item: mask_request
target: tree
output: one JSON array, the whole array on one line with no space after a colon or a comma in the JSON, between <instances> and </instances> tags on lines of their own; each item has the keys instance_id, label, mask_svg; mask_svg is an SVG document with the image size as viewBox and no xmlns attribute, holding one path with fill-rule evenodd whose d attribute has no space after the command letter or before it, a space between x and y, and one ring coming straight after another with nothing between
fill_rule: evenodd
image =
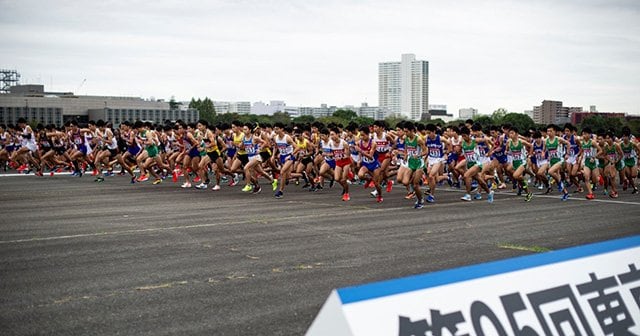
<instances>
[{"instance_id":1,"label":"tree","mask_svg":"<svg viewBox=\"0 0 640 336\"><path fill-rule=\"evenodd\" d=\"M339 109L333 113L333 116L344 120L348 123L349 122L358 117L357 113L351 110Z\"/></svg>"},{"instance_id":2,"label":"tree","mask_svg":"<svg viewBox=\"0 0 640 336\"><path fill-rule=\"evenodd\" d=\"M285 125L290 123L291 122L291 118L287 112L282 112L278 111L280 112L276 112L271 116L272 122L274 124L278 122L285 124Z\"/></svg>"},{"instance_id":3,"label":"tree","mask_svg":"<svg viewBox=\"0 0 640 336\"><path fill-rule=\"evenodd\" d=\"M474 123L479 123L483 128L483 129L494 124L493 122L493 118L491 116L485 115L476 115L473 120L474 120Z\"/></svg>"},{"instance_id":4,"label":"tree","mask_svg":"<svg viewBox=\"0 0 640 336\"><path fill-rule=\"evenodd\" d=\"M373 124L375 120L372 118L361 116L359 116L352 120L354 122L360 126L369 126Z\"/></svg>"},{"instance_id":5,"label":"tree","mask_svg":"<svg viewBox=\"0 0 640 336\"><path fill-rule=\"evenodd\" d=\"M493 122L494 125L498 125L503 123L503 120L506 115L510 113L504 108L499 108L493 112L491 118Z\"/></svg>"},{"instance_id":6,"label":"tree","mask_svg":"<svg viewBox=\"0 0 640 336\"><path fill-rule=\"evenodd\" d=\"M311 115L303 115L293 119L294 124L295 123L302 124L308 123L312 123L317 119Z\"/></svg>"},{"instance_id":7,"label":"tree","mask_svg":"<svg viewBox=\"0 0 640 336\"><path fill-rule=\"evenodd\" d=\"M189 108L193 108L199 110L200 119L206 120L210 123L216 123L216 115L214 106L212 100L207 97L206 96L204 100L192 98L191 102L189 104Z\"/></svg>"},{"instance_id":8,"label":"tree","mask_svg":"<svg viewBox=\"0 0 640 336\"><path fill-rule=\"evenodd\" d=\"M528 130L536 127L535 123L528 115L520 113L508 113L502 117L502 121L500 124L508 123L515 127L517 127L521 134Z\"/></svg>"},{"instance_id":9,"label":"tree","mask_svg":"<svg viewBox=\"0 0 640 336\"><path fill-rule=\"evenodd\" d=\"M395 128L398 123L408 119L404 116L400 115L401 116L389 116L385 118L385 122L388 124L389 128Z\"/></svg>"}]
</instances>

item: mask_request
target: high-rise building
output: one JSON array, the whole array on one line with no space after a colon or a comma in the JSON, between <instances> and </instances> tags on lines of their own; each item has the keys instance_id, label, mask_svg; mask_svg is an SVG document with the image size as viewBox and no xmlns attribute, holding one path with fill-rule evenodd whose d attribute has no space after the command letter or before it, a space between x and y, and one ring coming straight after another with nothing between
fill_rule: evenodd
<instances>
[{"instance_id":1,"label":"high-rise building","mask_svg":"<svg viewBox=\"0 0 640 336\"><path fill-rule=\"evenodd\" d=\"M465 119L463 120L472 119L478 114L478 110L474 108L462 108L464 109L459 109L459 119Z\"/></svg>"},{"instance_id":2,"label":"high-rise building","mask_svg":"<svg viewBox=\"0 0 640 336\"><path fill-rule=\"evenodd\" d=\"M416 60L414 54L403 54L401 58L401 62L387 62L379 63L379 107L388 110L390 114L398 116L403 116L413 120L420 120L423 114L428 112L428 80L429 70L427 61Z\"/></svg>"}]
</instances>

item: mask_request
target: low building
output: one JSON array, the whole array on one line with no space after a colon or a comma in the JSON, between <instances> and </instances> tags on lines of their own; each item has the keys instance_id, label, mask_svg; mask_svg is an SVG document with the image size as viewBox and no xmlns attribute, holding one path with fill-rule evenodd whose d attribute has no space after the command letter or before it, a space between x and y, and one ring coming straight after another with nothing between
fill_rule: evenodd
<instances>
[{"instance_id":1,"label":"low building","mask_svg":"<svg viewBox=\"0 0 640 336\"><path fill-rule=\"evenodd\" d=\"M15 124L19 118L24 118L30 122L62 126L66 121L74 119L81 123L85 123L92 119L95 120L102 119L116 126L125 121L143 120L161 123L167 120L176 120L180 119L186 122L196 122L199 118L199 112L194 109L171 109L168 102L161 100L147 100L135 97L97 96L86 96L76 95L72 93L46 92L43 85L22 85L12 87L9 93L0 94L0 123L7 124Z\"/></svg>"}]
</instances>

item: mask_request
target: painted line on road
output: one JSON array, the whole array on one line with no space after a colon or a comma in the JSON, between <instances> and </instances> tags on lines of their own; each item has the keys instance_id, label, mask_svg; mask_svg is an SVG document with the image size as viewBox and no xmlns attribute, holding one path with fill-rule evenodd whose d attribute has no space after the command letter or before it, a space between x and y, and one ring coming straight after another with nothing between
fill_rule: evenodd
<instances>
[{"instance_id":1,"label":"painted line on road","mask_svg":"<svg viewBox=\"0 0 640 336\"><path fill-rule=\"evenodd\" d=\"M233 225L251 223L256 223L256 218L233 222L201 224L194 225L178 226L159 228L152 228L128 230L99 232L71 235L67 235L43 237L38 237L22 239L0 241L0 244L7 244L32 242L58 240L106 236L129 234L136 234L152 232L172 231L177 230L212 227L227 225ZM382 208L378 209L370 208L361 208L350 211L339 212L342 215L352 215L360 213L383 212L397 210L408 210L408 207L399 207L395 208ZM288 220L311 218L323 216L319 214L310 214L301 216L277 217L261 219L259 220L262 222L270 220L276 222L280 222Z\"/></svg>"},{"instance_id":2,"label":"painted line on road","mask_svg":"<svg viewBox=\"0 0 640 336\"><path fill-rule=\"evenodd\" d=\"M604 199L596 199L590 200L583 198L578 198L569 196L568 202L569 201L597 202L602 203L622 204L631 205L640 205L640 202L623 201ZM538 194L534 194L534 198L542 198L555 199L562 202L559 196ZM460 193L467 193L463 190L451 189L437 189L440 191L444 191ZM502 191L500 192L496 191L495 194L498 195L503 195L516 196L516 193L512 192L506 192Z\"/></svg>"}]
</instances>

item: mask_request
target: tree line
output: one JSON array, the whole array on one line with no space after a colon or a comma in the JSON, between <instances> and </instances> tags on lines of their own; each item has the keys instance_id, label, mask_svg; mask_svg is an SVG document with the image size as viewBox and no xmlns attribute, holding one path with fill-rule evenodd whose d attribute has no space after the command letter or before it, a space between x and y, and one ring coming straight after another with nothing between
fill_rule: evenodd
<instances>
[{"instance_id":1,"label":"tree line","mask_svg":"<svg viewBox=\"0 0 640 336\"><path fill-rule=\"evenodd\" d=\"M338 109L331 116L317 117L306 115L294 117L285 112L277 112L272 115L263 115L228 113L216 113L213 102L209 97L190 100L189 107L199 110L200 118L212 124L224 123L228 124L235 120L245 123L247 122L269 124L280 122L284 124L295 123L303 124L317 121L327 124L332 123L346 125L353 122L359 125L371 125L376 120L368 117L358 116L356 112L348 109ZM499 108L490 115L478 115L473 118L473 122L481 124L485 128L494 125L500 125L508 123L516 127L523 132L532 129L546 128L547 125L537 124L527 114L510 112L503 108ZM634 134L640 134L640 120L627 120L623 118L604 118L598 115L585 118L580 125L574 125L581 129L588 126L595 131L599 129L612 130L619 134L624 126L629 127ZM466 121L461 119L447 122L441 119L423 120L422 123L432 123L442 127L451 126L456 126ZM407 119L402 117L391 116L384 119L390 127L395 127L398 122Z\"/></svg>"}]
</instances>

